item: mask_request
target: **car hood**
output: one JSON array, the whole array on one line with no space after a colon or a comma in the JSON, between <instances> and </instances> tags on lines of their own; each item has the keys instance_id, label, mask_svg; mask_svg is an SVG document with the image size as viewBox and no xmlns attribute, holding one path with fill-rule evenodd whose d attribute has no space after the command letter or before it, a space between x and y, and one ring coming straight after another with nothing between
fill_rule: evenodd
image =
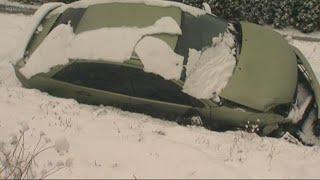
<instances>
[{"instance_id":1,"label":"car hood","mask_svg":"<svg viewBox=\"0 0 320 180\"><path fill-rule=\"evenodd\" d=\"M265 112L277 106L278 105L293 102L297 81L297 62L295 54L290 47L286 40L279 34L267 28L250 23L245 22L241 22L242 32L242 45L241 52L238 57L238 61L233 75L225 88L220 95L221 97L233 102L240 104L255 110Z\"/></svg>"}]
</instances>

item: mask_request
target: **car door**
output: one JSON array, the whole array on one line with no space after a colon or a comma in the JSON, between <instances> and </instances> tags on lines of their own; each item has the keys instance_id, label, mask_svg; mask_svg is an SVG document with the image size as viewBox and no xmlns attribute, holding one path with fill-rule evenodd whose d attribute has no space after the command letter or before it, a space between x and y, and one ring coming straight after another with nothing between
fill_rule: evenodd
<instances>
[{"instance_id":1,"label":"car door","mask_svg":"<svg viewBox=\"0 0 320 180\"><path fill-rule=\"evenodd\" d=\"M160 76L152 73L148 73L139 68L128 67L127 71L130 76L132 83L133 94L131 103L134 111L154 116L171 120L176 120L176 118L180 116L185 114L189 109L196 108L200 109L205 106L198 100L182 92L182 87L170 80L166 80Z\"/></svg>"},{"instance_id":2,"label":"car door","mask_svg":"<svg viewBox=\"0 0 320 180\"><path fill-rule=\"evenodd\" d=\"M52 94L65 97L70 97L75 99L81 102L89 104L100 104L114 106L127 110L130 106L130 95L132 95L131 84L129 79L129 75L125 69L125 67L120 64L116 64L100 62L89 62L84 61L80 62L75 62L69 65L55 74L52 78L56 82L51 84L56 84L51 91Z\"/></svg>"}]
</instances>

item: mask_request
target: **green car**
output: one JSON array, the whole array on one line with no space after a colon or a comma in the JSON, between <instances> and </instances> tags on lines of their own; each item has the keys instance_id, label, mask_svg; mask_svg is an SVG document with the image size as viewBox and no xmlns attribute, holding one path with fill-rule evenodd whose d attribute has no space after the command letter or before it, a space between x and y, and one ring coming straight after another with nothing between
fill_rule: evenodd
<instances>
[{"instance_id":1,"label":"green car","mask_svg":"<svg viewBox=\"0 0 320 180\"><path fill-rule=\"evenodd\" d=\"M263 135L277 137L289 132L307 144L318 144L320 132L319 115L320 92L319 84L311 67L301 52L287 43L279 34L267 28L246 22L236 22L230 23L206 11L175 2L139 0L94 0L76 2L71 4L53 3L45 4L37 11L29 28L25 39L21 41L22 46L20 55L13 61L17 76L25 87L38 89L58 97L73 98L79 102L88 104L114 106L125 110L142 113L184 124L202 125L215 131L236 130L247 130ZM211 86L209 76L211 69L216 72L211 82L223 82L218 91L206 96L194 95L185 89L187 82L190 89L194 88L193 94L202 94L208 91L206 86ZM215 70L219 65L209 65L222 51L231 52L218 57L233 59L235 64ZM197 62L191 59L199 53L198 59L209 57L193 70L198 72L200 78L188 83L191 70L189 64ZM232 34L232 50L227 50L215 42L224 42L223 36ZM210 50L209 56L203 55ZM224 76L228 70L230 75Z\"/></svg>"}]
</instances>

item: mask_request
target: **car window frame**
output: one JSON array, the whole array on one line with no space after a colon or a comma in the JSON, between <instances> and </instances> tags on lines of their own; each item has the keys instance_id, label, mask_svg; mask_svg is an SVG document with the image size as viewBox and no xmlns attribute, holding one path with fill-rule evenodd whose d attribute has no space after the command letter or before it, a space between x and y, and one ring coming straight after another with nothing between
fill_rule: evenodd
<instances>
[{"instance_id":1,"label":"car window frame","mask_svg":"<svg viewBox=\"0 0 320 180\"><path fill-rule=\"evenodd\" d=\"M67 67L73 64L74 63L97 63L121 66L123 66L127 68L134 68L138 69L143 70L143 65L141 64L130 63L130 60L126 61L124 62L126 63L108 61L102 60L89 60L83 59L75 60L71 59L68 64L64 65L59 65L53 68L47 73L44 74L44 77L48 78L51 80L63 83L64 84L69 84L73 86L74 87L80 87L89 90L94 91L98 91L107 93L112 94L118 96L123 96L131 98L135 98L151 102L163 104L174 105L182 107L190 107L201 108L205 108L207 104L201 99L197 99L195 98L201 106L197 106L181 104L176 103L157 100L140 97L133 96L114 92L98 89L83 86L67 82L60 80L54 79L53 77ZM169 80L178 86L183 87L183 82L180 80Z\"/></svg>"}]
</instances>

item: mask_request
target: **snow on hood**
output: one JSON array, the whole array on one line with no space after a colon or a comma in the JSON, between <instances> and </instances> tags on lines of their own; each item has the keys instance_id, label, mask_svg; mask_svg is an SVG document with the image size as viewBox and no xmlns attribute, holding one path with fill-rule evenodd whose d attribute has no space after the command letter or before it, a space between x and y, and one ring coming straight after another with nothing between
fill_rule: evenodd
<instances>
[{"instance_id":1,"label":"snow on hood","mask_svg":"<svg viewBox=\"0 0 320 180\"><path fill-rule=\"evenodd\" d=\"M26 65L20 69L21 73L27 78L30 78L38 73L47 72L53 67L57 65L64 65L68 63L70 58L71 59L104 60L118 62L123 62L130 59L135 46L143 36L162 33L169 34L181 34L181 30L178 24L170 17L163 17L156 21L154 25L142 28L132 27L103 28L84 32L76 35L74 34L71 26L62 24L56 27L45 39L26 62ZM176 65L170 68L176 68Z\"/></svg>"},{"instance_id":2,"label":"snow on hood","mask_svg":"<svg viewBox=\"0 0 320 180\"><path fill-rule=\"evenodd\" d=\"M161 40L157 38L151 37L144 37L137 45L135 51L144 65L144 71L149 72L155 73L160 75L166 79L179 79L183 68L183 61L184 57L179 55L174 52L168 44Z\"/></svg>"},{"instance_id":3,"label":"snow on hood","mask_svg":"<svg viewBox=\"0 0 320 180\"><path fill-rule=\"evenodd\" d=\"M198 16L206 14L206 11L190 6L180 3L170 1L160 0L81 0L83 1L78 1L61 7L54 11L54 13L61 13L65 11L66 9L71 8L86 8L91 5L99 4L116 3L132 3L136 4L143 3L146 5L164 7L175 7L179 8L183 11L187 12L195 16Z\"/></svg>"},{"instance_id":4,"label":"snow on hood","mask_svg":"<svg viewBox=\"0 0 320 180\"><path fill-rule=\"evenodd\" d=\"M189 49L189 57L188 62L186 68L186 80L183 89L184 92L190 95L199 99L208 99L212 98L217 101L220 101L218 96L229 81L233 73L236 64L235 53L235 44L233 35L228 31L226 33L218 35L220 36L212 38L212 46L207 48L203 51L197 51L193 49Z\"/></svg>"},{"instance_id":5,"label":"snow on hood","mask_svg":"<svg viewBox=\"0 0 320 180\"><path fill-rule=\"evenodd\" d=\"M43 5L42 5L30 19L30 22L28 22L26 27L25 28L24 33L22 33L20 39L19 37L20 44L19 42L19 47L16 48L15 52L13 52L10 56L12 62L15 63L19 60L23 58L27 47L29 42L33 35L35 31L38 27L44 17L52 10L64 4L65 3L48 3Z\"/></svg>"}]
</instances>

